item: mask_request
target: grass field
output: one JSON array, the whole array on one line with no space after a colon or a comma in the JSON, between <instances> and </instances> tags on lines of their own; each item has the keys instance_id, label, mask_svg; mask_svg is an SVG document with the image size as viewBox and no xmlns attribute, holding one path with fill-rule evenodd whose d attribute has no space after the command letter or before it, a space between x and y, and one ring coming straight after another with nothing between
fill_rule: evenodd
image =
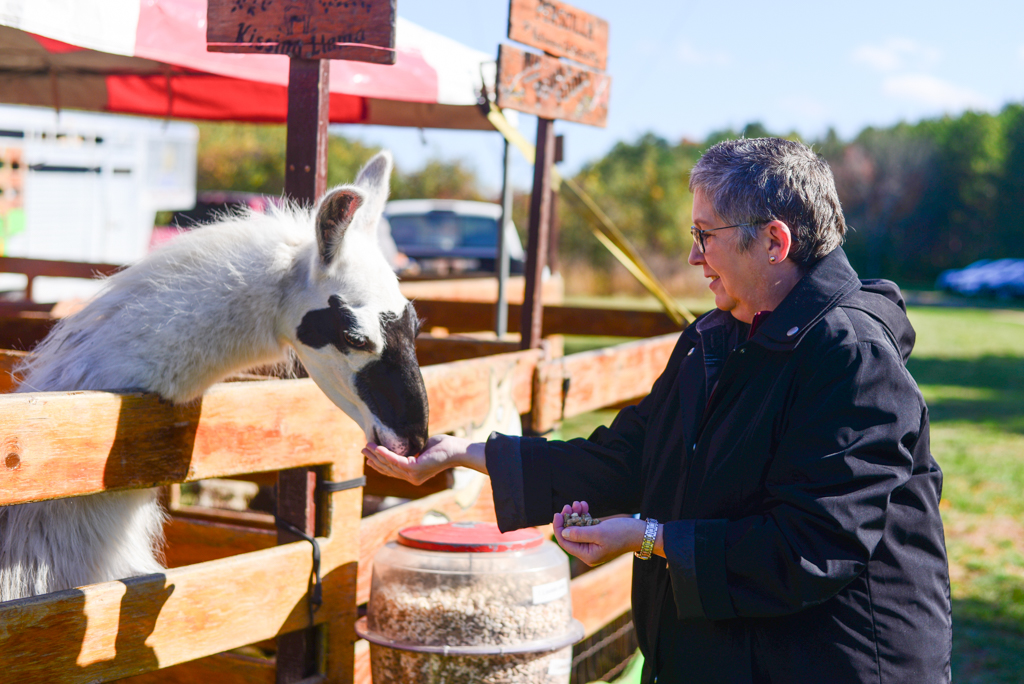
<instances>
[{"instance_id":1,"label":"grass field","mask_svg":"<svg viewBox=\"0 0 1024 684\"><path fill-rule=\"evenodd\" d=\"M918 334L915 350L908 365L928 402L931 418L932 451L944 472L942 509L949 555L954 621L953 681L959 684L1024 684L1024 311L987 308L914 307L909 314ZM563 438L586 436L596 425L609 423L615 412L601 411L567 421L560 430ZM613 342L607 339L567 338L566 353Z\"/></svg>"}]
</instances>

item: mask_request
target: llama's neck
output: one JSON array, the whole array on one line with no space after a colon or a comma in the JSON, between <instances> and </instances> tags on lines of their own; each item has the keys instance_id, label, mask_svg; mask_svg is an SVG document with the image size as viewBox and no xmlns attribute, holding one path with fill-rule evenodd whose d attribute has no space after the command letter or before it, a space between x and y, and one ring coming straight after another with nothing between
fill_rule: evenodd
<instances>
[{"instance_id":1,"label":"llama's neck","mask_svg":"<svg viewBox=\"0 0 1024 684\"><path fill-rule=\"evenodd\" d=\"M241 369L282 360L285 353L278 332L283 283L294 274L295 264L311 246L292 238L286 227L252 218L194 231L112 279L107 289L83 311L65 320L37 350L36 361L30 362L21 391L44 391L86 389L138 389L155 392L176 403L193 400L214 383Z\"/></svg>"}]
</instances>

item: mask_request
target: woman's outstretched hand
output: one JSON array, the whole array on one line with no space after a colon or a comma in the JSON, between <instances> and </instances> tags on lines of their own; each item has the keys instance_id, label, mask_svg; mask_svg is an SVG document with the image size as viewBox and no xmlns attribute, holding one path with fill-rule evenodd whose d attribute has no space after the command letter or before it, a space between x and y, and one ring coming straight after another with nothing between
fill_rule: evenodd
<instances>
[{"instance_id":1,"label":"woman's outstretched hand","mask_svg":"<svg viewBox=\"0 0 1024 684\"><path fill-rule=\"evenodd\" d=\"M640 550L646 526L646 522L630 517L614 517L602 519L598 525L575 527L565 527L565 519L574 512L580 515L590 512L587 502L573 502L573 504L564 506L562 512L554 515L553 525L556 539L560 546L567 552L591 566L605 562L625 553Z\"/></svg>"},{"instance_id":2,"label":"woman's outstretched hand","mask_svg":"<svg viewBox=\"0 0 1024 684\"><path fill-rule=\"evenodd\" d=\"M430 438L422 452L417 455L409 456L399 455L382 446L368 442L362 451L368 465L381 474L405 480L415 485L419 485L446 469L457 466L465 466L487 474L483 443L473 443L466 439L447 435L439 435Z\"/></svg>"}]
</instances>

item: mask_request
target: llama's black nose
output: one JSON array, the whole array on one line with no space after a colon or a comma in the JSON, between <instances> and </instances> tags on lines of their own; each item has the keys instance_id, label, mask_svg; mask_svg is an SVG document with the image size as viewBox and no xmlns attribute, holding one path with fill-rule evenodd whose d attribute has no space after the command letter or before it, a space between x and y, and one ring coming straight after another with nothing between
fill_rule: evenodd
<instances>
[{"instance_id":1,"label":"llama's black nose","mask_svg":"<svg viewBox=\"0 0 1024 684\"><path fill-rule=\"evenodd\" d=\"M427 441L428 437L425 429L421 433L417 432L417 433L409 436L408 441L409 445L408 450L409 455L416 455L423 451Z\"/></svg>"}]
</instances>

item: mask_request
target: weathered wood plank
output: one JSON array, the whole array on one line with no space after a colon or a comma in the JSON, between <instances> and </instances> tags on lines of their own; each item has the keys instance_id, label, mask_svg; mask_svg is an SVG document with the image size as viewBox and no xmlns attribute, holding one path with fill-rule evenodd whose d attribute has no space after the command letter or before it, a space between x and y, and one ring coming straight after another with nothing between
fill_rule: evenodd
<instances>
[{"instance_id":1,"label":"weathered wood plank","mask_svg":"<svg viewBox=\"0 0 1024 684\"><path fill-rule=\"evenodd\" d=\"M487 414L490 407L490 395L491 377L495 376L498 382L509 377L513 380L512 395L519 415L529 413L531 407L533 372L543 353L538 349L471 359L421 368L428 395L430 410L430 429L432 433L447 432L473 424L479 424Z\"/></svg>"},{"instance_id":2,"label":"weathered wood plank","mask_svg":"<svg viewBox=\"0 0 1024 684\"><path fill-rule=\"evenodd\" d=\"M21 682L95 682L133 675L222 652L308 625L306 598L312 558L308 543L300 542L206 563L168 570L164 573L0 603L0 652L4 652L4 681ZM355 565L358 539L353 508L359 504L358 490L334 495L345 519L334 519L331 538L321 540L324 605L316 615L317 622L333 621L342 632L349 631L354 620ZM344 658L351 673L353 653Z\"/></svg>"},{"instance_id":3,"label":"weathered wood plank","mask_svg":"<svg viewBox=\"0 0 1024 684\"><path fill-rule=\"evenodd\" d=\"M111 275L125 267L121 265L101 263L77 262L14 257L0 257L0 272L7 273L19 273L34 277L44 276L49 277L70 277L91 279Z\"/></svg>"},{"instance_id":4,"label":"weathered wood plank","mask_svg":"<svg viewBox=\"0 0 1024 684\"><path fill-rule=\"evenodd\" d=\"M545 55L526 52L503 43L499 48L497 85L497 105L503 109L508 108L550 120L559 119L602 127L606 126L612 78L605 73L576 66Z\"/></svg>"},{"instance_id":5,"label":"weathered wood plank","mask_svg":"<svg viewBox=\"0 0 1024 684\"><path fill-rule=\"evenodd\" d=\"M366 484L363 490L364 494L375 496L390 496L409 499L416 499L451 488L454 479L450 470L440 473L418 486L405 481L383 475L371 469L365 469Z\"/></svg>"},{"instance_id":6,"label":"weathered wood plank","mask_svg":"<svg viewBox=\"0 0 1024 684\"><path fill-rule=\"evenodd\" d=\"M218 384L194 404L176 407L160 401L154 394L91 392L0 394L0 505L93 493L106 490L150 486L332 462L348 453L349 478L357 476L363 467L360 451L366 440L360 428L335 407L310 379ZM520 352L423 368L431 409L430 432L445 432L483 420L489 410L490 374L514 377L514 400L520 413L530 411L532 375L540 352Z\"/></svg>"},{"instance_id":7,"label":"weathered wood plank","mask_svg":"<svg viewBox=\"0 0 1024 684\"><path fill-rule=\"evenodd\" d=\"M681 330L665 312L545 305L542 327L546 334L561 334L642 337L650 337L672 333L678 334ZM414 303L418 315L425 320L425 329L435 326L447 328L452 333L490 330L493 326L495 304L490 302L478 302L417 299ZM518 332L521 313L520 304L509 304L509 332Z\"/></svg>"},{"instance_id":8,"label":"weathered wood plank","mask_svg":"<svg viewBox=\"0 0 1024 684\"><path fill-rule=\"evenodd\" d=\"M0 393L10 393L16 388L21 379L20 375L14 372L15 367L24 360L27 355L25 352L21 352L10 350L0 350Z\"/></svg>"},{"instance_id":9,"label":"weathered wood plank","mask_svg":"<svg viewBox=\"0 0 1024 684\"><path fill-rule=\"evenodd\" d=\"M353 680L355 684L372 684L371 673L371 665L370 661L369 642L362 640L358 640L355 645L355 664Z\"/></svg>"},{"instance_id":10,"label":"weathered wood plank","mask_svg":"<svg viewBox=\"0 0 1024 684\"><path fill-rule=\"evenodd\" d=\"M535 373L534 404L531 415L531 425L535 431L544 432L552 428L560 420L601 408L619 405L634 399L638 400L649 393L655 381L663 371L679 336L671 334L540 362Z\"/></svg>"},{"instance_id":11,"label":"weathered wood plank","mask_svg":"<svg viewBox=\"0 0 1024 684\"><path fill-rule=\"evenodd\" d=\"M348 452L349 473L361 473L359 452L365 441L361 430L325 397L310 380L276 380L250 383L227 383L214 386L195 404L172 407L151 394L120 394L95 392L0 394L0 442L5 452L0 470L0 505L134 487L141 487L335 461Z\"/></svg>"},{"instance_id":12,"label":"weathered wood plank","mask_svg":"<svg viewBox=\"0 0 1024 684\"><path fill-rule=\"evenodd\" d=\"M255 511L240 511L198 506L182 506L172 508L171 514L173 518L185 521L210 522L225 525L241 526L245 528L265 530L276 530L274 519L272 514Z\"/></svg>"},{"instance_id":13,"label":"weathered wood plank","mask_svg":"<svg viewBox=\"0 0 1024 684\"><path fill-rule=\"evenodd\" d=\"M396 16L393 0L350 0L317 3L324 11L317 11L313 2L299 3L282 0L211 0L208 6L207 42L209 51L285 54L306 59L340 59L387 64L395 64L394 39Z\"/></svg>"},{"instance_id":14,"label":"weathered wood plank","mask_svg":"<svg viewBox=\"0 0 1024 684\"><path fill-rule=\"evenodd\" d=\"M0 317L0 348L27 351L35 347L48 333L57 320L44 312L29 312Z\"/></svg>"},{"instance_id":15,"label":"weathered wood plank","mask_svg":"<svg viewBox=\"0 0 1024 684\"><path fill-rule=\"evenodd\" d=\"M603 349L563 357L563 375L569 379L568 391L565 397L565 416L569 417L644 396L649 393L654 383L664 370L678 339L678 335L665 335L653 339L641 340Z\"/></svg>"},{"instance_id":16,"label":"weathered wood plank","mask_svg":"<svg viewBox=\"0 0 1024 684\"><path fill-rule=\"evenodd\" d=\"M534 47L556 56L565 57L601 70L607 68L608 22L557 0L511 0L509 16L508 38Z\"/></svg>"},{"instance_id":17,"label":"weathered wood plank","mask_svg":"<svg viewBox=\"0 0 1024 684\"><path fill-rule=\"evenodd\" d=\"M436 365L455 361L519 351L519 344L513 341L481 340L466 338L442 337L435 337L431 335L422 334L416 338L416 348L417 358L421 366Z\"/></svg>"},{"instance_id":18,"label":"weathered wood plank","mask_svg":"<svg viewBox=\"0 0 1024 684\"><path fill-rule=\"evenodd\" d=\"M210 561L269 548L276 546L276 532L266 529L256 529L240 526L185 518L172 515L165 526L165 556L167 568L175 568Z\"/></svg>"},{"instance_id":19,"label":"weathered wood plank","mask_svg":"<svg viewBox=\"0 0 1024 684\"><path fill-rule=\"evenodd\" d=\"M570 587L571 592L574 617L583 623L588 638L611 621L629 610L631 606L632 568L633 554L628 553L572 580Z\"/></svg>"},{"instance_id":20,"label":"weathered wood plank","mask_svg":"<svg viewBox=\"0 0 1024 684\"><path fill-rule=\"evenodd\" d=\"M275 661L229 652L208 657L120 680L132 684L194 684L208 682L219 684L275 684Z\"/></svg>"}]
</instances>

